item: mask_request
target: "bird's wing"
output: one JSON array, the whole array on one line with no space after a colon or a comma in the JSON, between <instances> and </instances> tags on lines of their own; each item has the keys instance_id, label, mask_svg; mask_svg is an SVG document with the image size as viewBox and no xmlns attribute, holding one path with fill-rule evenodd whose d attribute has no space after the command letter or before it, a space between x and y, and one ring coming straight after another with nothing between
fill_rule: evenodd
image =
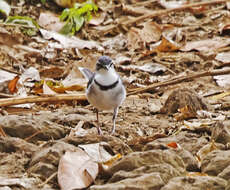
<instances>
[{"instance_id":1,"label":"bird's wing","mask_svg":"<svg viewBox=\"0 0 230 190\"><path fill-rule=\"evenodd\" d=\"M78 68L81 73L82 73L85 78L89 80L93 77L94 73L88 69L87 68L79 67Z\"/></svg>"}]
</instances>

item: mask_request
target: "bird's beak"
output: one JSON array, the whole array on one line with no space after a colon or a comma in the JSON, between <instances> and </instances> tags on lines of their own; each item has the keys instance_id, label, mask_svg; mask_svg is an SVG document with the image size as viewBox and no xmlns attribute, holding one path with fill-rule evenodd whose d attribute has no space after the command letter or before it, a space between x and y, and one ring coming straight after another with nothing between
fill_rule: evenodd
<instances>
[{"instance_id":1,"label":"bird's beak","mask_svg":"<svg viewBox=\"0 0 230 190\"><path fill-rule=\"evenodd\" d=\"M110 69L109 68L109 67L110 66L106 65L100 63L97 63L97 65L98 69L102 68L106 70Z\"/></svg>"}]
</instances>

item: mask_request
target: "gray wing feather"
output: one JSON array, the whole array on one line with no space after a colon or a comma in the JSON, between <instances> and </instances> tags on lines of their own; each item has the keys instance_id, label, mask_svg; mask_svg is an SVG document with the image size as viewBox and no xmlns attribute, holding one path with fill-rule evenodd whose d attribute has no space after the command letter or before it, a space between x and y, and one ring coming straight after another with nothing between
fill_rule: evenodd
<instances>
[{"instance_id":1,"label":"gray wing feather","mask_svg":"<svg viewBox=\"0 0 230 190\"><path fill-rule=\"evenodd\" d=\"M94 75L94 73L88 69L87 68L79 67L78 68L79 70L83 75L86 79L90 80Z\"/></svg>"}]
</instances>

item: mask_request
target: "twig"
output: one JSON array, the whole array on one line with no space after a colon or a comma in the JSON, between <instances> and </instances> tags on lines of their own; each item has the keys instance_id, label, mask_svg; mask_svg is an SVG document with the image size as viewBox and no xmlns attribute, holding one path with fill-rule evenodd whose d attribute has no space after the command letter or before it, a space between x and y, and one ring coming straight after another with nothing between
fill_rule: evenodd
<instances>
[{"instance_id":1,"label":"twig","mask_svg":"<svg viewBox=\"0 0 230 190\"><path fill-rule=\"evenodd\" d=\"M177 78L172 79L168 81L161 82L159 83L150 85L146 87L140 88L139 88L136 90L129 93L128 94L128 95L132 95L136 94L141 93L152 90L156 88L175 84L180 83L184 81L189 81L193 79L208 76L212 76L221 75L230 74L230 69L225 69L223 70L214 70L202 72L197 74L193 74L188 76L185 76Z\"/></svg>"},{"instance_id":2,"label":"twig","mask_svg":"<svg viewBox=\"0 0 230 190\"><path fill-rule=\"evenodd\" d=\"M8 98L0 99L0 107L14 105L29 103L49 102L62 101L80 100L86 100L86 96L83 94L57 94L59 95L54 95L45 97L35 96L22 97Z\"/></svg>"},{"instance_id":3,"label":"twig","mask_svg":"<svg viewBox=\"0 0 230 190\"><path fill-rule=\"evenodd\" d=\"M141 21L145 19L155 18L153 17L164 15L174 11L181 11L188 8L200 6L205 6L215 4L224 3L230 0L212 0L214 1L201 2L188 4L180 6L181 7L172 8L164 10L153 11L144 15L138 17L131 20L126 21L122 23L119 24L122 25L126 27L134 23L140 22ZM110 27L106 29L107 30L102 32L107 33L118 27L117 25L113 26Z\"/></svg>"},{"instance_id":4,"label":"twig","mask_svg":"<svg viewBox=\"0 0 230 190\"><path fill-rule=\"evenodd\" d=\"M39 184L39 187L42 187L46 184L57 175L58 172L55 172L45 180L46 181L41 184Z\"/></svg>"},{"instance_id":5,"label":"twig","mask_svg":"<svg viewBox=\"0 0 230 190\"><path fill-rule=\"evenodd\" d=\"M0 136L7 137L7 136L1 125L0 126Z\"/></svg>"}]
</instances>

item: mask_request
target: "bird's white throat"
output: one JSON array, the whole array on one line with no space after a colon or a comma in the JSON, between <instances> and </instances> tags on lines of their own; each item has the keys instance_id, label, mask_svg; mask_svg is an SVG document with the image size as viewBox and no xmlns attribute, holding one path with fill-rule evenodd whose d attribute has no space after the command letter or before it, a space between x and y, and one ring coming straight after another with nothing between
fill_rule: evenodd
<instances>
[{"instance_id":1,"label":"bird's white throat","mask_svg":"<svg viewBox=\"0 0 230 190\"><path fill-rule=\"evenodd\" d=\"M109 70L103 70L97 71L95 77L96 81L102 85L110 85L117 81L118 77L117 73L115 72L114 68L110 68Z\"/></svg>"}]
</instances>

